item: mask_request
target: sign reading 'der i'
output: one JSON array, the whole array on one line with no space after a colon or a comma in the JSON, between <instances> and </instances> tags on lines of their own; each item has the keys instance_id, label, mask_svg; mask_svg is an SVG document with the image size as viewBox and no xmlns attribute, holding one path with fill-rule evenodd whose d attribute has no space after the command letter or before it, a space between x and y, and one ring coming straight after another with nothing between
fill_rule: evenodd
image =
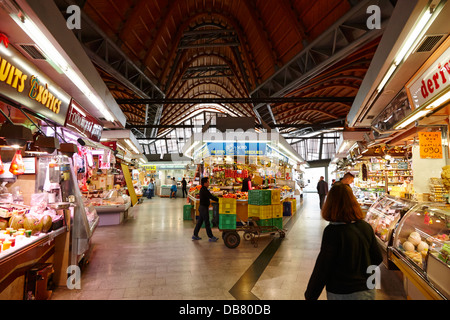
<instances>
[{"instance_id":1,"label":"sign reading 'der i'","mask_svg":"<svg viewBox=\"0 0 450 320\"><path fill-rule=\"evenodd\" d=\"M420 158L439 159L443 158L441 132L419 132Z\"/></svg>"}]
</instances>

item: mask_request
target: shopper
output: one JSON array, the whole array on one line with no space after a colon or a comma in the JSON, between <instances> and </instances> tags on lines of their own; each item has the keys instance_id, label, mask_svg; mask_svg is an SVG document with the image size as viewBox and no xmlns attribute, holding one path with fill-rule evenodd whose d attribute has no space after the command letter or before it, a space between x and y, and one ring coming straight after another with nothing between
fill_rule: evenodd
<instances>
[{"instance_id":1,"label":"shopper","mask_svg":"<svg viewBox=\"0 0 450 320\"><path fill-rule=\"evenodd\" d=\"M175 177L173 177L172 180L172 185L170 191L170 198L176 198L177 188L177 183Z\"/></svg>"},{"instance_id":2,"label":"shopper","mask_svg":"<svg viewBox=\"0 0 450 320\"><path fill-rule=\"evenodd\" d=\"M352 173L348 172L344 174L343 178L339 181L334 184L344 184L348 186L353 183L354 179L354 175Z\"/></svg>"},{"instance_id":3,"label":"shopper","mask_svg":"<svg viewBox=\"0 0 450 320\"><path fill-rule=\"evenodd\" d=\"M187 182L185 178L183 176L182 182L181 180L182 188L183 197L184 199L186 194L186 198L188 194L187 191Z\"/></svg>"},{"instance_id":4,"label":"shopper","mask_svg":"<svg viewBox=\"0 0 450 320\"><path fill-rule=\"evenodd\" d=\"M147 198L150 199L154 196L154 184L153 179L150 179L150 181L148 185L147 191L148 193Z\"/></svg>"},{"instance_id":5,"label":"shopper","mask_svg":"<svg viewBox=\"0 0 450 320\"><path fill-rule=\"evenodd\" d=\"M242 185L241 192L247 192L252 189L252 185L251 180L253 176L252 174L249 174L249 176L243 179Z\"/></svg>"},{"instance_id":6,"label":"shopper","mask_svg":"<svg viewBox=\"0 0 450 320\"><path fill-rule=\"evenodd\" d=\"M210 199L217 202L220 200L209 192L208 188L209 186L209 178L205 177L201 179L200 198L198 212L199 210L199 218L195 227L192 238L194 240L201 240L198 234L204 221L205 225L206 232L210 242L214 242L218 240L213 234L211 229L209 217L209 213Z\"/></svg>"},{"instance_id":7,"label":"shopper","mask_svg":"<svg viewBox=\"0 0 450 320\"><path fill-rule=\"evenodd\" d=\"M305 299L310 300L317 300L325 286L328 300L373 300L375 296L375 290L370 288L368 279L373 273L368 270L368 266L378 266L382 261L382 256L375 237L372 227L363 220L364 215L351 189L343 184L335 184L330 190L322 210L322 218L330 222L323 232L321 248L305 293Z\"/></svg>"},{"instance_id":8,"label":"shopper","mask_svg":"<svg viewBox=\"0 0 450 320\"><path fill-rule=\"evenodd\" d=\"M328 192L328 183L325 181L323 176L321 176L319 181L317 185L317 190L319 195L320 203L320 209L322 209L323 204L325 200L325 198Z\"/></svg>"}]
</instances>

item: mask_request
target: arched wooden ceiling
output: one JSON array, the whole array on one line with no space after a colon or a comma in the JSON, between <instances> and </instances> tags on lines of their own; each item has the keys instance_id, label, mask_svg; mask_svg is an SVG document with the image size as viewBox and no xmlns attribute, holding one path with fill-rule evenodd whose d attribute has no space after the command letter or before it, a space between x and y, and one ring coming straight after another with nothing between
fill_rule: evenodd
<instances>
[{"instance_id":1,"label":"arched wooden ceiling","mask_svg":"<svg viewBox=\"0 0 450 320\"><path fill-rule=\"evenodd\" d=\"M168 98L234 98L249 97L251 92L302 51L306 45L312 42L350 10L355 1L345 0L181 0L86 0L82 8L83 12L118 46L135 65L139 67ZM344 97L355 96L380 39L372 42L329 69L316 76L305 85L295 89L287 96L303 96L314 95ZM277 123L307 124L318 123L332 119L345 118L351 105L341 103L272 104L271 109ZM167 125L178 123L200 106L191 104L181 105L164 105L159 123ZM100 71L116 99L138 97L105 72ZM122 105L129 124L144 124L143 111L146 107L137 105ZM231 116L256 116L252 104L223 105Z\"/></svg>"}]
</instances>

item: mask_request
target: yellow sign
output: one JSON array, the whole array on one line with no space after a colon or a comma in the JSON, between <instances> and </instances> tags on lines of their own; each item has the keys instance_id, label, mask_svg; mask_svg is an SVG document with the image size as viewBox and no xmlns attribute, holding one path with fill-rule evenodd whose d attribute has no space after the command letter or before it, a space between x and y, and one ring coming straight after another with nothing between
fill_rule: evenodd
<instances>
[{"instance_id":1,"label":"yellow sign","mask_svg":"<svg viewBox=\"0 0 450 320\"><path fill-rule=\"evenodd\" d=\"M440 159L443 157L441 132L419 132L420 157L423 158L436 159Z\"/></svg>"},{"instance_id":2,"label":"yellow sign","mask_svg":"<svg viewBox=\"0 0 450 320\"><path fill-rule=\"evenodd\" d=\"M123 172L127 187L131 199L131 203L133 207L138 201L133 184L133 182L131 176L130 171L128 166L124 164L121 164L121 167Z\"/></svg>"}]
</instances>

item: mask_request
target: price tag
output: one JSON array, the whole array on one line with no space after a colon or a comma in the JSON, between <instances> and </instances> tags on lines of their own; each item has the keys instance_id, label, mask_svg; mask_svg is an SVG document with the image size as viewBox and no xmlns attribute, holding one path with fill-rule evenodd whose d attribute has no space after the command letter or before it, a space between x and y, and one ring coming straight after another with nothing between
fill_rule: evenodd
<instances>
[{"instance_id":1,"label":"price tag","mask_svg":"<svg viewBox=\"0 0 450 320\"><path fill-rule=\"evenodd\" d=\"M423 158L436 159L440 159L443 157L441 132L419 132L420 157Z\"/></svg>"}]
</instances>

